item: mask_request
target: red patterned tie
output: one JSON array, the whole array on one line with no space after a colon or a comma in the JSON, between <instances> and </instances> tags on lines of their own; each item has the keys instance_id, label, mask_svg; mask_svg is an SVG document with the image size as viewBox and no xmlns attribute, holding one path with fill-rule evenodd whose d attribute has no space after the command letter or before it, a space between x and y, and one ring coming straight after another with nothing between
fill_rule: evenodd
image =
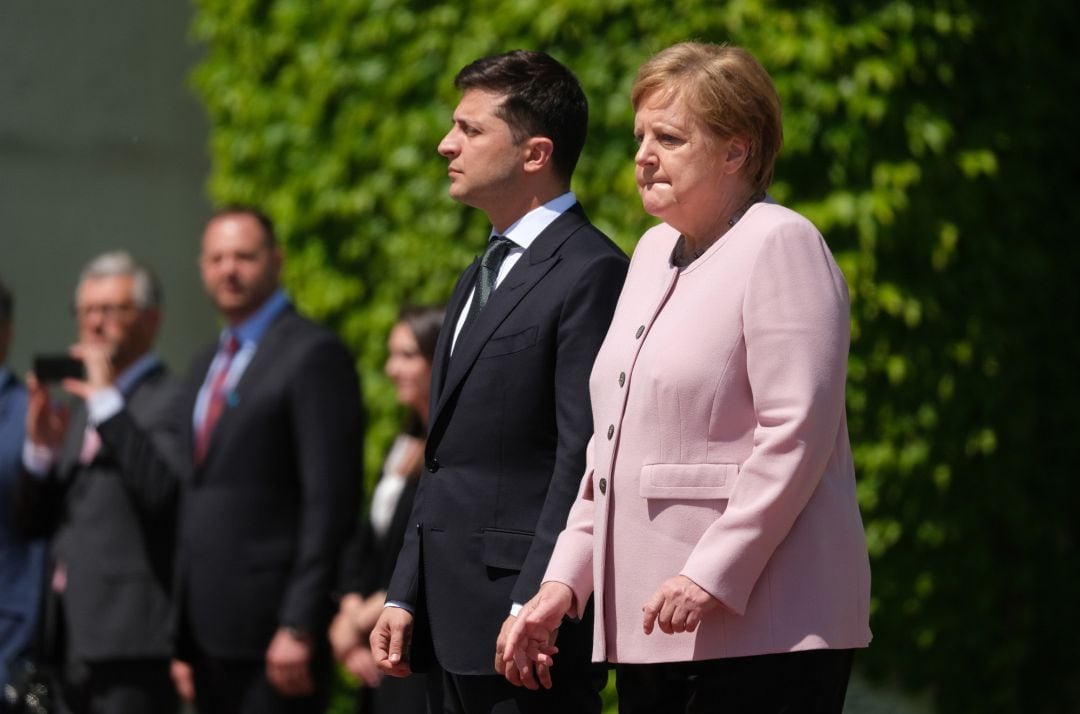
<instances>
[{"instance_id":1,"label":"red patterned tie","mask_svg":"<svg viewBox=\"0 0 1080 714\"><path fill-rule=\"evenodd\" d=\"M206 455L210 438L223 410L226 399L225 384L232 361L239 347L239 342L235 336L230 334L221 350L220 366L212 381L207 409L196 436L195 453L195 464L201 464Z\"/></svg>"}]
</instances>

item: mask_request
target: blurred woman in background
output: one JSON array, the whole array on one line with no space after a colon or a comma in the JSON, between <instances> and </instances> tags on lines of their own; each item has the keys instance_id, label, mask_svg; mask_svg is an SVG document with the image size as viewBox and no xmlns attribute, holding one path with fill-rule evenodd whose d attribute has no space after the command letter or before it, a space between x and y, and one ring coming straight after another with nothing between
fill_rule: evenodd
<instances>
[{"instance_id":1,"label":"blurred woman in background","mask_svg":"<svg viewBox=\"0 0 1080 714\"><path fill-rule=\"evenodd\" d=\"M366 714L422 714L426 712L424 675L417 674L405 679L383 678L372 657L368 644L368 636L384 606L385 594L403 538L423 461L429 403L432 360L438 335L445 314L441 307L405 307L389 334L385 372L395 385L397 402L408 409L408 417L401 433L396 437L384 462L382 474L374 490L368 515L361 522L343 557L340 610L330 626L329 636L336 659L365 686L361 690L360 711Z\"/></svg>"}]
</instances>

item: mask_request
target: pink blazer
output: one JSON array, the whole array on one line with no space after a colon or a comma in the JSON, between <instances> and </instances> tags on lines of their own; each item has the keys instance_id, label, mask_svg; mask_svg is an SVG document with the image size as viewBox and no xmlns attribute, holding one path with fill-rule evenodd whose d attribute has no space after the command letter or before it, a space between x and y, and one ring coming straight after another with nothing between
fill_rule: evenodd
<instances>
[{"instance_id":1,"label":"pink blazer","mask_svg":"<svg viewBox=\"0 0 1080 714\"><path fill-rule=\"evenodd\" d=\"M845 416L845 378L849 336L849 303L845 281L819 232L802 216L778 205L758 203L697 261L680 271L669 262L678 232L664 224L647 231L637 247L613 321L589 380L595 424L585 476L544 578L569 584L581 604L595 591L594 660L629 663L687 661L812 649L865 647L869 642L869 560L855 492L855 478ZM644 635L642 606L664 580L681 572L721 601L693 633Z\"/></svg>"}]
</instances>

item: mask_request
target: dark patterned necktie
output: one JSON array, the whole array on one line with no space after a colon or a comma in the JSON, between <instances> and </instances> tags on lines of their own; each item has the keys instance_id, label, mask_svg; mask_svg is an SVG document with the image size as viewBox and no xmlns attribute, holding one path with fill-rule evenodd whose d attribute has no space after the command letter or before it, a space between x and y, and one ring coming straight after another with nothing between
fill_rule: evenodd
<instances>
[{"instance_id":1,"label":"dark patterned necktie","mask_svg":"<svg viewBox=\"0 0 1080 714\"><path fill-rule=\"evenodd\" d=\"M512 241L502 236L494 236L490 241L482 257L473 296L466 319L463 325L462 332L474 321L476 316L488 302L494 289L500 268L509 252L515 245Z\"/></svg>"}]
</instances>

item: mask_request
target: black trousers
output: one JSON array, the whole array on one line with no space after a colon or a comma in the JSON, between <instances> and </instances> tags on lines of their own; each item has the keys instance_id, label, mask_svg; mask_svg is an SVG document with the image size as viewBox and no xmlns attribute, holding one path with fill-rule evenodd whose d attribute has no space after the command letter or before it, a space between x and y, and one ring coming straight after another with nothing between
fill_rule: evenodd
<instances>
[{"instance_id":1,"label":"black trousers","mask_svg":"<svg viewBox=\"0 0 1080 714\"><path fill-rule=\"evenodd\" d=\"M406 678L384 677L377 687L364 686L360 689L358 710L359 714L430 714L427 703L427 691L426 680L429 675L420 673L414 673ZM441 710L433 714L441 714Z\"/></svg>"},{"instance_id":2,"label":"black trousers","mask_svg":"<svg viewBox=\"0 0 1080 714\"><path fill-rule=\"evenodd\" d=\"M443 672L441 677L433 673L428 676L429 708L432 714L599 714L602 705L600 694L606 683L608 671L600 667L579 672L552 672L554 685L550 690L541 689L535 691L513 686L502 677L495 675L459 675Z\"/></svg>"},{"instance_id":3,"label":"black trousers","mask_svg":"<svg viewBox=\"0 0 1080 714\"><path fill-rule=\"evenodd\" d=\"M272 687L266 677L264 660L237 660L212 658L200 653L194 657L192 663L196 696L196 708L200 714L323 714L327 704L330 685L330 670L325 656L316 655L312 668L315 681L315 693L309 696L296 698L284 697Z\"/></svg>"},{"instance_id":4,"label":"black trousers","mask_svg":"<svg viewBox=\"0 0 1080 714\"><path fill-rule=\"evenodd\" d=\"M690 662L615 666L620 714L703 714L707 713L744 714L841 714L855 650L831 650L826 649Z\"/></svg>"},{"instance_id":5,"label":"black trousers","mask_svg":"<svg viewBox=\"0 0 1080 714\"><path fill-rule=\"evenodd\" d=\"M169 676L169 659L152 660L114 660L102 662L68 661L64 667L62 690L65 711L75 714L169 714L178 710L179 699Z\"/></svg>"}]
</instances>

